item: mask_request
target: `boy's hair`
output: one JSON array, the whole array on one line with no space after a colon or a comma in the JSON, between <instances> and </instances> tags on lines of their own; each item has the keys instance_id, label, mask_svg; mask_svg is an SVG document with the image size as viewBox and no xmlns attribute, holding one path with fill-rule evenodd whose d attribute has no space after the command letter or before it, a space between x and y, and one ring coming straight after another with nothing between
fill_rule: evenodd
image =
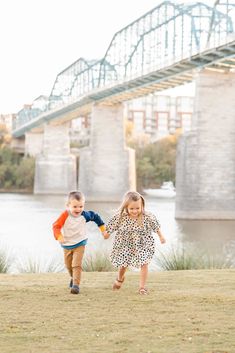
<instances>
[{"instance_id":1,"label":"boy's hair","mask_svg":"<svg viewBox=\"0 0 235 353\"><path fill-rule=\"evenodd\" d=\"M69 193L68 197L68 201L74 200L81 201L81 200L85 200L85 197L83 193L79 191L73 191Z\"/></svg>"},{"instance_id":2,"label":"boy's hair","mask_svg":"<svg viewBox=\"0 0 235 353\"><path fill-rule=\"evenodd\" d=\"M145 205L145 201L142 195L141 196L138 192L132 191L128 191L124 196L123 201L120 208L121 217L126 210L127 212L127 208L130 203L134 201L135 202L141 200L142 210L141 214L142 213L143 214L145 210L144 211Z\"/></svg>"}]
</instances>

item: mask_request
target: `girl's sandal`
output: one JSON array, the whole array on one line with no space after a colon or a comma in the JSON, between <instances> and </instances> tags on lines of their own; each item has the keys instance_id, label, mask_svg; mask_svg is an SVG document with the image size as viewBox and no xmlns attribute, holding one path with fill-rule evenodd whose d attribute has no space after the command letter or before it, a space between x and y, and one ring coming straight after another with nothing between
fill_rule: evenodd
<instances>
[{"instance_id":1,"label":"girl's sandal","mask_svg":"<svg viewBox=\"0 0 235 353\"><path fill-rule=\"evenodd\" d=\"M142 295L147 295L148 294L148 290L145 288L140 288L139 290L139 294Z\"/></svg>"},{"instance_id":2,"label":"girl's sandal","mask_svg":"<svg viewBox=\"0 0 235 353\"><path fill-rule=\"evenodd\" d=\"M121 280L120 280L117 278L113 284L113 290L117 290L121 288L122 284L123 283L125 278L124 278Z\"/></svg>"}]
</instances>

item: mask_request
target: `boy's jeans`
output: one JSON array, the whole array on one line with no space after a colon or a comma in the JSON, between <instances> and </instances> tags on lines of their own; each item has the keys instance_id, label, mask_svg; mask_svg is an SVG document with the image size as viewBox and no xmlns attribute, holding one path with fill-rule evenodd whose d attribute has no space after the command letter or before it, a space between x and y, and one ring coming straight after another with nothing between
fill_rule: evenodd
<instances>
[{"instance_id":1,"label":"boy's jeans","mask_svg":"<svg viewBox=\"0 0 235 353\"><path fill-rule=\"evenodd\" d=\"M64 248L64 259L65 265L68 270L69 273L73 280L73 285L78 285L80 284L82 268L82 261L85 249L85 245L72 249L68 250Z\"/></svg>"}]
</instances>

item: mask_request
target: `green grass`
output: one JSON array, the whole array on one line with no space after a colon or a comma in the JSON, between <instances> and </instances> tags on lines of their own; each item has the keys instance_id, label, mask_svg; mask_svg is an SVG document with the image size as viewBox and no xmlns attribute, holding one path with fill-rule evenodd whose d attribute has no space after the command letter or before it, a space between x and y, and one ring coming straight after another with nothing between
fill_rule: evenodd
<instances>
[{"instance_id":1,"label":"green grass","mask_svg":"<svg viewBox=\"0 0 235 353\"><path fill-rule=\"evenodd\" d=\"M158 250L157 251L154 257L154 261L157 266L161 269L166 271L183 270L208 269L219 269L234 268L234 258L220 254L216 254L204 252L199 252L197 249L188 247L178 247L176 248L171 248L164 253Z\"/></svg>"},{"instance_id":2,"label":"green grass","mask_svg":"<svg viewBox=\"0 0 235 353\"><path fill-rule=\"evenodd\" d=\"M84 273L85 272L106 272L115 271L115 269L113 265L111 263L109 259L109 255L100 251L97 251L97 252L86 255L83 260L83 265L82 265Z\"/></svg>"},{"instance_id":3,"label":"green grass","mask_svg":"<svg viewBox=\"0 0 235 353\"><path fill-rule=\"evenodd\" d=\"M8 252L5 250L1 249L0 252L0 273L5 273L9 272L11 263Z\"/></svg>"},{"instance_id":4,"label":"green grass","mask_svg":"<svg viewBox=\"0 0 235 353\"><path fill-rule=\"evenodd\" d=\"M64 269L64 265L60 261L53 259L49 259L46 263L45 260L44 260L37 258L29 257L26 259L18 259L16 262L16 266L19 272L22 273L37 273L58 272L62 272Z\"/></svg>"},{"instance_id":5,"label":"green grass","mask_svg":"<svg viewBox=\"0 0 235 353\"><path fill-rule=\"evenodd\" d=\"M110 272L83 272L80 295L71 295L68 288L69 275L63 273L33 274L10 275L6 274L0 274L0 317L0 341L1 353L106 353L235 353L234 333L235 329L234 311L235 307L235 270L231 269L224 270L170 271L149 274L148 286L150 295L141 297L138 293L139 273L128 272L122 288L115 292L110 288L117 274Z\"/></svg>"},{"instance_id":6,"label":"green grass","mask_svg":"<svg viewBox=\"0 0 235 353\"><path fill-rule=\"evenodd\" d=\"M19 259L16 260L16 267L19 273L37 273L60 272L65 271L64 263L55 259L50 259L46 262L39 258L35 258L31 256L27 257L29 258ZM104 272L115 271L115 270L109 259L109 255L104 252L98 251L84 256L82 268L84 272Z\"/></svg>"}]
</instances>

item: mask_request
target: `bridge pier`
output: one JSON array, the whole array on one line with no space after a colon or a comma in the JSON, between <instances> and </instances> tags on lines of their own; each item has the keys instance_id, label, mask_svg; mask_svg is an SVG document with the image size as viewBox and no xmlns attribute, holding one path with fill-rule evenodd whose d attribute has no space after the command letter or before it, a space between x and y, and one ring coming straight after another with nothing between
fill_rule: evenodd
<instances>
[{"instance_id":1,"label":"bridge pier","mask_svg":"<svg viewBox=\"0 0 235 353\"><path fill-rule=\"evenodd\" d=\"M35 132L32 131L25 133L25 156L32 156L34 157L41 153L42 153L43 139L43 132Z\"/></svg>"},{"instance_id":2,"label":"bridge pier","mask_svg":"<svg viewBox=\"0 0 235 353\"><path fill-rule=\"evenodd\" d=\"M42 153L36 156L34 191L35 194L65 194L77 188L76 177L77 179L76 162L76 157L70 154L69 124L70 123L63 123L65 124L55 125L45 124L42 148Z\"/></svg>"},{"instance_id":3,"label":"bridge pier","mask_svg":"<svg viewBox=\"0 0 235 353\"><path fill-rule=\"evenodd\" d=\"M196 86L195 109L192 124L192 131L182 136L179 142L177 151L176 184L176 210L175 217L181 219L235 219L235 74L230 72L224 73L214 72L205 70L198 73L196 80Z\"/></svg>"},{"instance_id":4,"label":"bridge pier","mask_svg":"<svg viewBox=\"0 0 235 353\"><path fill-rule=\"evenodd\" d=\"M80 154L79 171L79 189L83 191L88 201L120 201L124 193L129 190L136 190L135 159L135 150L125 147L124 121L123 108L122 103L111 106L102 106L94 105L92 110L91 125L91 133L90 146L83 149Z\"/></svg>"}]
</instances>

